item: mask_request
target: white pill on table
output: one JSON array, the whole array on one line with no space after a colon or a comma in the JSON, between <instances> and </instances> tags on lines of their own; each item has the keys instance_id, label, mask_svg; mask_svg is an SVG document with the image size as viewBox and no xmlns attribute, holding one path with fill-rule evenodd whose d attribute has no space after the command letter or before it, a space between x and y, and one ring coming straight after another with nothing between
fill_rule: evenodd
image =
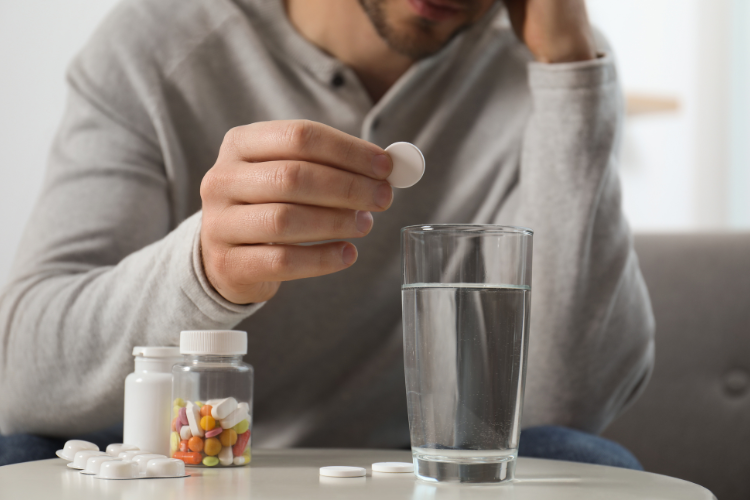
<instances>
[{"instance_id":1,"label":"white pill on table","mask_svg":"<svg viewBox=\"0 0 750 500\"><path fill-rule=\"evenodd\" d=\"M130 479L138 476L137 465L135 462L127 462L120 460L114 460L110 461L107 461L101 464L99 472L95 477L102 479Z\"/></svg>"},{"instance_id":2,"label":"white pill on table","mask_svg":"<svg viewBox=\"0 0 750 500\"><path fill-rule=\"evenodd\" d=\"M136 451L140 449L137 446L129 444L119 443L114 443L107 446L106 451L107 454L113 457L118 457L119 453L126 451Z\"/></svg>"},{"instance_id":3,"label":"white pill on table","mask_svg":"<svg viewBox=\"0 0 750 500\"><path fill-rule=\"evenodd\" d=\"M413 463L403 462L382 462L378 463L372 463L372 469L374 472L395 473L409 473L414 471L414 467Z\"/></svg>"},{"instance_id":4,"label":"white pill on table","mask_svg":"<svg viewBox=\"0 0 750 500\"><path fill-rule=\"evenodd\" d=\"M203 429L199 426L200 418L200 408L189 401L186 406L186 415L188 420L188 424L193 437L194 436L203 437L204 433Z\"/></svg>"},{"instance_id":5,"label":"white pill on table","mask_svg":"<svg viewBox=\"0 0 750 500\"><path fill-rule=\"evenodd\" d=\"M220 420L225 419L228 415L237 409L238 405L237 401L234 397L229 397L216 402L215 406L212 406L211 414L215 420Z\"/></svg>"},{"instance_id":6,"label":"white pill on table","mask_svg":"<svg viewBox=\"0 0 750 500\"><path fill-rule=\"evenodd\" d=\"M156 459L149 460L146 467L146 477L176 477L185 476L185 464L182 460L170 458L154 458Z\"/></svg>"},{"instance_id":7,"label":"white pill on table","mask_svg":"<svg viewBox=\"0 0 750 500\"><path fill-rule=\"evenodd\" d=\"M85 450L92 451L99 451L99 447L95 444L84 440L68 440L62 449L56 451L56 455L61 458L70 462L74 460L75 454L76 452Z\"/></svg>"},{"instance_id":8,"label":"white pill on table","mask_svg":"<svg viewBox=\"0 0 750 500\"><path fill-rule=\"evenodd\" d=\"M425 171L425 160L421 151L413 144L406 142L396 142L385 148L392 160L393 165L393 169L387 180L394 188L407 188L416 184L422 177Z\"/></svg>"},{"instance_id":9,"label":"white pill on table","mask_svg":"<svg viewBox=\"0 0 750 500\"><path fill-rule=\"evenodd\" d=\"M128 462L132 461L135 456L147 454L152 454L152 451L142 450L131 450L129 451L122 452L117 456L120 460Z\"/></svg>"},{"instance_id":10,"label":"white pill on table","mask_svg":"<svg viewBox=\"0 0 750 500\"><path fill-rule=\"evenodd\" d=\"M69 468L80 469L80 470L85 469L88 458L95 456L106 456L105 452L90 450L82 450L77 452L76 451L73 461L67 465Z\"/></svg>"},{"instance_id":11,"label":"white pill on table","mask_svg":"<svg viewBox=\"0 0 750 500\"><path fill-rule=\"evenodd\" d=\"M181 440L187 440L191 438L192 434L190 426L189 425L187 426L182 426L180 430L180 434Z\"/></svg>"},{"instance_id":12,"label":"white pill on table","mask_svg":"<svg viewBox=\"0 0 750 500\"><path fill-rule=\"evenodd\" d=\"M320 467L320 475L330 477L337 477L341 478L352 477L361 477L366 475L366 470L361 467L339 466L329 466L325 467Z\"/></svg>"},{"instance_id":13,"label":"white pill on table","mask_svg":"<svg viewBox=\"0 0 750 500\"><path fill-rule=\"evenodd\" d=\"M250 418L248 412L243 408L238 408L231 413L224 419L219 421L222 428L227 429L233 427L237 424L243 420Z\"/></svg>"},{"instance_id":14,"label":"white pill on table","mask_svg":"<svg viewBox=\"0 0 750 500\"><path fill-rule=\"evenodd\" d=\"M161 458L168 458L164 455L160 454L146 454L133 457L132 462L137 464L138 473L145 473L147 464L151 460Z\"/></svg>"}]
</instances>

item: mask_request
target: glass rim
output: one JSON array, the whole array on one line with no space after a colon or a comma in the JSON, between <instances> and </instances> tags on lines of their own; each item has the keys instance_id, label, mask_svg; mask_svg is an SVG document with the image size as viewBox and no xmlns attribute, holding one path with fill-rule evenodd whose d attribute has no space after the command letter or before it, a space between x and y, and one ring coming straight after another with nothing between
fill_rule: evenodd
<instances>
[{"instance_id":1,"label":"glass rim","mask_svg":"<svg viewBox=\"0 0 750 500\"><path fill-rule=\"evenodd\" d=\"M500 225L490 224L422 224L406 226L401 229L401 233L413 233L417 232L434 233L448 232L467 233L482 232L492 234L516 234L520 235L533 236L533 230L529 228L521 226Z\"/></svg>"}]
</instances>

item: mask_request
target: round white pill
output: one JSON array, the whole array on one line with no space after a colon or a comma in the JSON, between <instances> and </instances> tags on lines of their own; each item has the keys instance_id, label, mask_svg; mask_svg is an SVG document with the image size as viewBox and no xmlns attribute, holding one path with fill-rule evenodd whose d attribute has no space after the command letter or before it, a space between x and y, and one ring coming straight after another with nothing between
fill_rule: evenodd
<instances>
[{"instance_id":1,"label":"round white pill","mask_svg":"<svg viewBox=\"0 0 750 500\"><path fill-rule=\"evenodd\" d=\"M378 463L372 463L372 469L374 472L395 473L409 473L414 471L413 463L403 462L382 462Z\"/></svg>"},{"instance_id":2,"label":"round white pill","mask_svg":"<svg viewBox=\"0 0 750 500\"><path fill-rule=\"evenodd\" d=\"M109 461L103 462L100 467L99 472L96 477L102 479L131 479L138 476L137 468L137 464L133 462L126 462L118 460Z\"/></svg>"},{"instance_id":3,"label":"round white pill","mask_svg":"<svg viewBox=\"0 0 750 500\"><path fill-rule=\"evenodd\" d=\"M62 449L56 451L56 455L61 458L70 462L74 460L75 454L76 452L86 450L95 451L99 451L99 447L95 444L87 441L79 440L68 440Z\"/></svg>"},{"instance_id":4,"label":"round white pill","mask_svg":"<svg viewBox=\"0 0 750 500\"><path fill-rule=\"evenodd\" d=\"M72 462L68 464L68 468L81 469L79 470L85 469L88 458L95 456L106 456L105 452L89 450L83 450L75 453L74 458Z\"/></svg>"},{"instance_id":5,"label":"round white pill","mask_svg":"<svg viewBox=\"0 0 750 500\"><path fill-rule=\"evenodd\" d=\"M158 454L143 454L145 455L140 455L133 457L132 462L137 464L139 474L140 473L145 473L147 468L147 464L150 460L154 459L163 458L168 458L164 455Z\"/></svg>"},{"instance_id":6,"label":"round white pill","mask_svg":"<svg viewBox=\"0 0 750 500\"><path fill-rule=\"evenodd\" d=\"M330 477L337 477L341 478L352 477L361 477L366 475L366 470L361 467L339 466L329 466L325 467L320 467L320 475Z\"/></svg>"},{"instance_id":7,"label":"round white pill","mask_svg":"<svg viewBox=\"0 0 750 500\"><path fill-rule=\"evenodd\" d=\"M176 477L185 476L185 464L182 460L171 458L155 458L148 461L146 468L146 477Z\"/></svg>"},{"instance_id":8,"label":"round white pill","mask_svg":"<svg viewBox=\"0 0 750 500\"><path fill-rule=\"evenodd\" d=\"M118 457L119 453L126 451L136 451L140 449L137 446L129 444L118 443L114 443L107 446L106 451L107 454L113 457Z\"/></svg>"},{"instance_id":9,"label":"round white pill","mask_svg":"<svg viewBox=\"0 0 750 500\"><path fill-rule=\"evenodd\" d=\"M243 456L237 456L239 457L234 457L233 462L234 465L243 465L245 462L245 457Z\"/></svg>"},{"instance_id":10,"label":"round white pill","mask_svg":"<svg viewBox=\"0 0 750 500\"><path fill-rule=\"evenodd\" d=\"M82 474L91 475L98 474L102 463L118 459L108 455L102 455L100 456L93 456L88 458L85 469L81 471Z\"/></svg>"},{"instance_id":11,"label":"round white pill","mask_svg":"<svg viewBox=\"0 0 750 500\"><path fill-rule=\"evenodd\" d=\"M399 142L391 144L384 150L389 153L393 163L393 168L392 172L386 180L395 188L407 188L416 184L422 177L425 171L425 160L421 151L413 144L406 142Z\"/></svg>"}]
</instances>

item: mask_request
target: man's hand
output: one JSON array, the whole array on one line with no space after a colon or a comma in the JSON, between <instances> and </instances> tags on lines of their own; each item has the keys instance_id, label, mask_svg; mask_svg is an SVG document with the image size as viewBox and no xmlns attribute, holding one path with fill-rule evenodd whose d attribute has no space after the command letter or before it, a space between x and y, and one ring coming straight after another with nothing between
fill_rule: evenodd
<instances>
[{"instance_id":1,"label":"man's hand","mask_svg":"<svg viewBox=\"0 0 750 500\"><path fill-rule=\"evenodd\" d=\"M553 63L589 60L596 58L596 49L585 5L585 0L503 0L506 5L513 28L516 34L528 47L538 62Z\"/></svg>"},{"instance_id":2,"label":"man's hand","mask_svg":"<svg viewBox=\"0 0 750 500\"><path fill-rule=\"evenodd\" d=\"M203 212L201 235L202 258L207 277L216 290L231 303L243 304L266 301L274 295L283 281L323 275L346 269L357 259L356 246L342 241L303 246L295 244L366 236L374 224L370 211L383 211L391 205L393 193L391 186L385 180L393 169L389 156L377 146L324 125L308 121L274 121L257 123L233 129L226 134L216 164L206 174L201 185Z\"/></svg>"}]
</instances>

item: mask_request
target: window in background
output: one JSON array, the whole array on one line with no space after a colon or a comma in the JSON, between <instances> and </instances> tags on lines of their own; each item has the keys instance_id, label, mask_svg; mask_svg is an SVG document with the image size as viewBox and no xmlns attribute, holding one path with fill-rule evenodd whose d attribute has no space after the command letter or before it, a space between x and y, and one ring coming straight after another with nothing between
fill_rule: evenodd
<instances>
[{"instance_id":1,"label":"window in background","mask_svg":"<svg viewBox=\"0 0 750 500\"><path fill-rule=\"evenodd\" d=\"M746 0L588 0L590 16L612 45L620 67L620 75L628 102L628 113L621 151L621 171L624 208L634 230L676 230L750 228L750 43L750 3Z\"/></svg>"}]
</instances>

